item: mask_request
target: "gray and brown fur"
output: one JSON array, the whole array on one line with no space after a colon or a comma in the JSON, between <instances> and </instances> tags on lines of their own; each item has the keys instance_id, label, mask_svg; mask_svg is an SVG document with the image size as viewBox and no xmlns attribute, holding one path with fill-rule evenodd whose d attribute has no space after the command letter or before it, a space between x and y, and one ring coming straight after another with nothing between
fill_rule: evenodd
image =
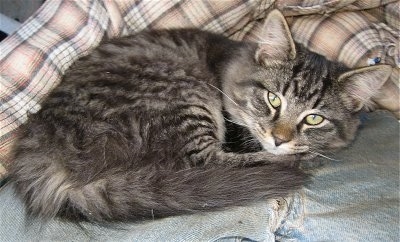
<instances>
[{"instance_id":1,"label":"gray and brown fur","mask_svg":"<svg viewBox=\"0 0 400 242\"><path fill-rule=\"evenodd\" d=\"M144 31L136 35L112 40L103 43L89 55L81 58L65 75L61 83L45 100L40 111L31 115L22 129L15 151L15 161L12 166L11 178L30 215L45 219L61 216L73 220L82 219L95 222L122 221L134 221L222 209L228 206L241 206L257 201L286 195L302 186L307 180L307 175L297 168L285 164L317 152L346 145L353 139L358 123L357 112L388 76L386 67L373 67L349 72L346 68L294 44L282 15L274 10L265 22L265 33L258 43L235 42L219 35L192 29ZM264 150L250 153L229 153L225 147L226 126L224 118L245 128ZM301 117L311 111L325 117L324 125L316 127L307 126ZM267 92L274 92L280 96L285 106L280 109L273 109L265 98ZM368 82L368 90L357 91L361 81Z\"/></svg>"}]
</instances>

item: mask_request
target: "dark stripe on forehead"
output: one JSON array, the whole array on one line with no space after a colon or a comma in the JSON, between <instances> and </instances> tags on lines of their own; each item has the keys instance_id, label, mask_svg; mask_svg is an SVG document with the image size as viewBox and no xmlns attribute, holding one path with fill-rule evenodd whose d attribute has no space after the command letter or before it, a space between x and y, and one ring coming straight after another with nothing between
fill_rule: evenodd
<instances>
[{"instance_id":1,"label":"dark stripe on forehead","mask_svg":"<svg viewBox=\"0 0 400 242\"><path fill-rule=\"evenodd\" d=\"M299 60L294 66L293 66L291 79L283 85L285 86L284 87L282 91L283 96L284 94L285 96L290 86L292 85L294 86L294 90L293 91L296 96L298 95L299 87L298 79L302 80L303 79L301 76L305 70L306 62L302 57L300 62Z\"/></svg>"},{"instance_id":2,"label":"dark stripe on forehead","mask_svg":"<svg viewBox=\"0 0 400 242\"><path fill-rule=\"evenodd\" d=\"M292 75L293 89L293 94L303 100L312 100L317 96L321 96L328 87L331 81L328 74L331 67L331 63L322 56L305 50L301 52L298 61L294 66ZM316 99L320 102L320 97Z\"/></svg>"},{"instance_id":3,"label":"dark stripe on forehead","mask_svg":"<svg viewBox=\"0 0 400 242\"><path fill-rule=\"evenodd\" d=\"M297 78L294 78L292 81L292 86L293 84L294 88L293 92L295 96L299 96L299 83Z\"/></svg>"},{"instance_id":4,"label":"dark stripe on forehead","mask_svg":"<svg viewBox=\"0 0 400 242\"><path fill-rule=\"evenodd\" d=\"M323 99L324 98L320 95L316 100L313 105L312 108L313 109L317 108Z\"/></svg>"},{"instance_id":5,"label":"dark stripe on forehead","mask_svg":"<svg viewBox=\"0 0 400 242\"><path fill-rule=\"evenodd\" d=\"M288 88L289 90L290 85L291 81L290 83L291 79L290 81L284 83L283 90L282 91L282 95L284 95L285 96L287 92Z\"/></svg>"},{"instance_id":6,"label":"dark stripe on forehead","mask_svg":"<svg viewBox=\"0 0 400 242\"><path fill-rule=\"evenodd\" d=\"M304 70L304 66L305 62L304 60L300 61L299 61L293 66L292 79L295 78L296 75L303 70Z\"/></svg>"},{"instance_id":7,"label":"dark stripe on forehead","mask_svg":"<svg viewBox=\"0 0 400 242\"><path fill-rule=\"evenodd\" d=\"M316 88L312 91L310 91L307 97L308 100L312 99L317 95L321 96L320 95L320 90Z\"/></svg>"},{"instance_id":8,"label":"dark stripe on forehead","mask_svg":"<svg viewBox=\"0 0 400 242\"><path fill-rule=\"evenodd\" d=\"M281 90L281 87L283 83L281 81L277 81L277 84L276 82L277 85L276 84L277 89L277 90Z\"/></svg>"},{"instance_id":9,"label":"dark stripe on forehead","mask_svg":"<svg viewBox=\"0 0 400 242\"><path fill-rule=\"evenodd\" d=\"M315 101L313 105L313 108L317 108L320 104L321 102L324 98L326 94L326 90L327 91L329 86L330 86L327 80L324 80L321 90L319 92L319 96Z\"/></svg>"}]
</instances>

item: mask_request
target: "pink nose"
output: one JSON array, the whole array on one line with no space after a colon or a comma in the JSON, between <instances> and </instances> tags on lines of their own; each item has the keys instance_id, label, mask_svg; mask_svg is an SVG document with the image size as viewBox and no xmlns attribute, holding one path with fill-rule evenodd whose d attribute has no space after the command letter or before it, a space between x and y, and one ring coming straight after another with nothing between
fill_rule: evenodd
<instances>
[{"instance_id":1,"label":"pink nose","mask_svg":"<svg viewBox=\"0 0 400 242\"><path fill-rule=\"evenodd\" d=\"M277 147L284 143L288 142L289 140L282 139L274 136L274 140L275 144Z\"/></svg>"}]
</instances>

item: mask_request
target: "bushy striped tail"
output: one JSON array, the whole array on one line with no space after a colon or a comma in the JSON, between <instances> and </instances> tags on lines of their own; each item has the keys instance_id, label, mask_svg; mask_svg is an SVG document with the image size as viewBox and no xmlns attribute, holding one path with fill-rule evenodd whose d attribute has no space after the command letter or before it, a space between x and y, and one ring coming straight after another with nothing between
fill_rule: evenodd
<instances>
[{"instance_id":1,"label":"bushy striped tail","mask_svg":"<svg viewBox=\"0 0 400 242\"><path fill-rule=\"evenodd\" d=\"M281 197L301 187L308 179L308 175L296 168L275 164L255 167L225 167L201 168L197 167L176 172L145 169L129 172L115 172L83 186L77 186L65 176L60 178L60 174L46 173L49 177L43 177L35 181L20 181L16 183L18 189L25 198L27 208L30 214L47 219L57 216L61 216L73 220L86 220L94 222L127 221L137 221L207 211L219 210L232 206L241 206L265 199ZM29 182L35 185L30 185L24 182Z\"/></svg>"}]
</instances>

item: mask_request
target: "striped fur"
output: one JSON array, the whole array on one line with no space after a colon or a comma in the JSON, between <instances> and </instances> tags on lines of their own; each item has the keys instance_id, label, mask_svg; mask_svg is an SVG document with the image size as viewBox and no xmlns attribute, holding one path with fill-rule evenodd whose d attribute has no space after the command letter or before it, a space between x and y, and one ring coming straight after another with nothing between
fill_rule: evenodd
<instances>
[{"instance_id":1,"label":"striped fur","mask_svg":"<svg viewBox=\"0 0 400 242\"><path fill-rule=\"evenodd\" d=\"M15 157L10 176L23 200L30 215L45 219L61 216L73 220L82 219L95 222L118 221L133 221L221 209L227 206L238 206L265 199L286 195L306 182L308 176L300 170L287 164L307 155L314 150L342 146L352 139L358 123L351 104L360 101L342 93L353 86L347 82L357 82L359 72L354 75L350 72L340 76L346 68L327 61L322 57L295 46L291 39L286 40L287 45L283 50L291 49L291 54L280 54L268 38L262 43L235 42L221 36L192 29L145 31L139 34L109 41L102 44L91 54L78 60L65 75L61 83L47 98L38 112L31 115L21 131L19 141L15 148ZM251 153L231 152L235 148L224 142L225 136L232 137L223 120L245 128L263 150L253 149ZM325 124L318 127L305 127L302 116L311 111L322 113L326 119ZM287 31L287 26L280 14L275 11L266 23L267 27L275 23L274 31ZM275 93L283 100L280 109L273 109L265 97L270 91ZM274 135L290 135L291 139L278 145ZM373 76L387 69L378 69L368 74ZM273 55L263 55L265 50L277 52ZM286 32L278 36L288 37L290 33Z\"/></svg>"}]
</instances>

